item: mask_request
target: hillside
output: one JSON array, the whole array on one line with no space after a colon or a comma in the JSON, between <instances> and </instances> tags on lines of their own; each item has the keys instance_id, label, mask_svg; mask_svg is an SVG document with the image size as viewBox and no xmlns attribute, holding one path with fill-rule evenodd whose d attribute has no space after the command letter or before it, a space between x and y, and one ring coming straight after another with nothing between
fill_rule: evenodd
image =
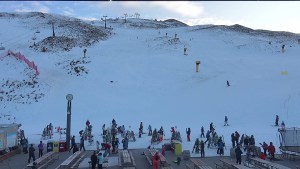
<instances>
[{"instance_id":1,"label":"hillside","mask_svg":"<svg viewBox=\"0 0 300 169\"><path fill-rule=\"evenodd\" d=\"M1 118L0 123L16 122L21 123L29 142L38 143L44 127L51 122L55 126L66 126L66 94L73 93L72 110L72 132L78 139L78 131L84 129L86 120L90 119L96 140L102 140L100 135L102 124L109 125L112 119L116 119L118 125L124 125L128 129L137 132L141 121L146 129L150 123L154 129L164 126L166 142L171 138L170 128L175 126L182 136L184 149L192 149L195 138L200 136L201 125L207 130L212 121L219 136L224 136L226 145L230 147L230 134L238 130L240 134L255 135L256 143L273 141L278 148L277 128L273 126L276 113L289 128L298 125L300 99L299 80L300 73L299 60L300 46L297 41L300 35L286 32L275 32L264 30L253 30L240 25L226 26L205 25L187 26L173 20L159 21L131 18L125 24L123 19L108 19L106 30L103 21L88 22L64 16L38 13L0 13L0 31L1 41L6 50L0 51ZM34 71L21 61L6 55L7 49L15 53L19 52L36 65L40 74L34 77ZM150 143L150 137L144 135L135 142L129 144L129 148L146 148ZM185 131L190 126L192 142L187 142ZM224 115L228 116L230 126L223 127ZM201 61L199 73L195 71L195 63ZM55 37L53 37L52 26L49 21L54 22ZM207 156L215 155L215 150L208 151ZM285 53L281 52L281 45L285 45ZM83 49L88 49L84 58ZM232 86L226 86L227 79ZM187 47L187 55L182 51ZM224 154L229 155L228 148ZM10 118L5 117L8 113Z\"/></svg>"}]
</instances>

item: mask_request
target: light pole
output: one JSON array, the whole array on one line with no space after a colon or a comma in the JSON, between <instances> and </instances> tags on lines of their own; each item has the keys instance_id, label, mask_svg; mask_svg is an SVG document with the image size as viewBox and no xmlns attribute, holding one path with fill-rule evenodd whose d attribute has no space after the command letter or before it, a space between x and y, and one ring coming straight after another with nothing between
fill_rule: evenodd
<instances>
[{"instance_id":1,"label":"light pole","mask_svg":"<svg viewBox=\"0 0 300 169\"><path fill-rule=\"evenodd\" d=\"M70 147L70 138L71 122L71 100L73 99L73 95L71 94L67 94L66 97L67 101L68 99L67 108L67 120L66 135L66 147L68 151Z\"/></svg>"}]
</instances>

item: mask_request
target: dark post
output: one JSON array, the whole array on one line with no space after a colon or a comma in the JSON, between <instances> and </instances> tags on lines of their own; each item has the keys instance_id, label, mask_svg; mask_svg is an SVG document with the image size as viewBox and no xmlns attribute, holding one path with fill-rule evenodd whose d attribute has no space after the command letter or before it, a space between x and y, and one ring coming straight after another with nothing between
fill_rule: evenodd
<instances>
[{"instance_id":1,"label":"dark post","mask_svg":"<svg viewBox=\"0 0 300 169\"><path fill-rule=\"evenodd\" d=\"M68 151L70 147L70 139L71 123L71 101L73 98L72 94L68 94L66 97L67 101L68 99L67 108L67 120L66 135L66 147Z\"/></svg>"},{"instance_id":2,"label":"dark post","mask_svg":"<svg viewBox=\"0 0 300 169\"><path fill-rule=\"evenodd\" d=\"M105 24L105 28L106 30L106 17L108 16L103 16L105 19L104 18Z\"/></svg>"},{"instance_id":3,"label":"dark post","mask_svg":"<svg viewBox=\"0 0 300 169\"><path fill-rule=\"evenodd\" d=\"M54 22L52 22L53 35L53 37L55 37L54 26Z\"/></svg>"}]
</instances>

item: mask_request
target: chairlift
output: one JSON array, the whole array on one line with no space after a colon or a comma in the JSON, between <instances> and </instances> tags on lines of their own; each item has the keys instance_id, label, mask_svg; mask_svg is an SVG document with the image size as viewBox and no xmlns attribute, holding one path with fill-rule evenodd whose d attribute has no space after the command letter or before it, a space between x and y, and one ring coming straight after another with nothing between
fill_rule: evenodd
<instances>
[{"instance_id":1,"label":"chairlift","mask_svg":"<svg viewBox=\"0 0 300 169\"><path fill-rule=\"evenodd\" d=\"M37 29L36 33L40 33L39 29L38 31Z\"/></svg>"},{"instance_id":2,"label":"chairlift","mask_svg":"<svg viewBox=\"0 0 300 169\"><path fill-rule=\"evenodd\" d=\"M5 50L5 47L2 46L2 44L1 42L0 50Z\"/></svg>"}]
</instances>

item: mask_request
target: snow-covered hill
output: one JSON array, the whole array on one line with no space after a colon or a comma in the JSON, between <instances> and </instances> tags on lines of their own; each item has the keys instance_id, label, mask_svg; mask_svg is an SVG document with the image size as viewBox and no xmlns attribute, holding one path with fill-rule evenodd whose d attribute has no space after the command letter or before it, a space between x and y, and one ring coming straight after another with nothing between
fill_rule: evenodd
<instances>
[{"instance_id":1,"label":"snow-covered hill","mask_svg":"<svg viewBox=\"0 0 300 169\"><path fill-rule=\"evenodd\" d=\"M288 126L298 126L300 96L299 81L300 73L299 60L300 46L297 41L300 37L298 34L260 30L253 30L239 25L227 26L204 25L196 26L187 26L173 20L164 21L153 21L144 19L128 18L125 24L123 19L107 19L108 30L104 28L104 21L89 22L58 15L35 13L0 13L0 35L5 51L0 51L0 80L1 115L0 124L15 121L21 123L26 135L31 143L38 143L41 134L44 127L51 122L55 126L66 126L66 94L72 93L74 97L72 104L72 134L79 136L78 131L85 128L85 122L88 118L93 126L93 131L96 140L101 140L101 128L103 124L109 125L112 119L116 119L117 123L133 130L137 133L140 122L144 122L144 129L150 124L155 128L164 127L167 140L171 135L170 128L175 125L182 135L184 149L191 149L196 138L200 136L200 129L203 125L206 131L211 121L215 124L217 133L224 136L227 147L230 147L230 134L238 130L241 134L254 135L257 143L273 141L278 147L277 128L273 126L276 113ZM16 59L9 56L4 56L6 50L21 53L28 59L36 64L40 73L35 79L29 75L33 72L25 64ZM129 148L146 148L150 143L150 137L144 135L134 143L129 143ZM9 99L12 92L17 97L30 94L34 89L36 94L28 95L33 98L37 95L36 99L15 101L19 99ZM26 82L36 82L35 86L23 84L20 88L14 87L11 93L9 85L14 81L20 85ZM187 142L185 132L189 126L192 131L192 142ZM229 119L230 126L223 127L225 114ZM196 72L195 61L201 61L199 72ZM215 150L207 150L207 155L216 155ZM54 22L55 37L52 37L53 31L51 21ZM15 118L6 119L5 114L9 114ZM281 52L281 46L285 44L285 53ZM84 58L83 49L88 49ZM226 86L227 79L232 86ZM187 47L187 55L182 51ZM225 153L229 155L228 148Z\"/></svg>"}]
</instances>

